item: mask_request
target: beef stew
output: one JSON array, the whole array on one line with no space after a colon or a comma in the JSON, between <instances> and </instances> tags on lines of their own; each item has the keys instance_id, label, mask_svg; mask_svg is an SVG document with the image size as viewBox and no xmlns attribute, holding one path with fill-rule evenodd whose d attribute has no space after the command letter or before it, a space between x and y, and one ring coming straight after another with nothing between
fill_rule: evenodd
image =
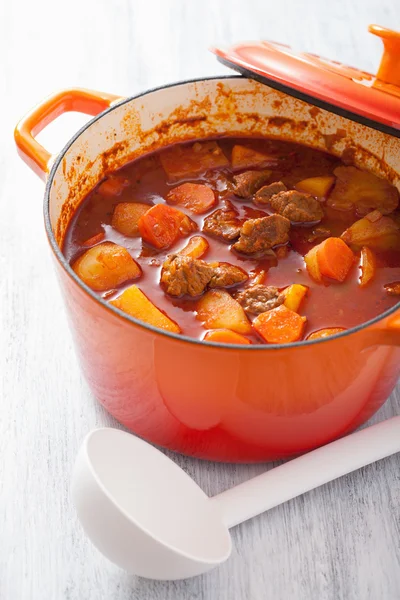
<instances>
[{"instance_id":1,"label":"beef stew","mask_svg":"<svg viewBox=\"0 0 400 600\"><path fill-rule=\"evenodd\" d=\"M337 157L297 144L262 138L221 138L175 145L135 161L112 173L85 198L75 215L65 238L64 252L76 274L94 291L113 305L143 321L165 330L208 341L245 344L288 343L300 340L323 338L363 323L395 305L400 299L400 219L398 190L387 181L340 161Z\"/></svg>"}]
</instances>

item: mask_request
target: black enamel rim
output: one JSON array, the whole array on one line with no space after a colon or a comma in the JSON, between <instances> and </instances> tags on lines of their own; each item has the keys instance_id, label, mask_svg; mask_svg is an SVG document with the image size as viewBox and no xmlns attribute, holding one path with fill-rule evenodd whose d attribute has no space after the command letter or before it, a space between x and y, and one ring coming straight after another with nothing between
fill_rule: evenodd
<instances>
[{"instance_id":1,"label":"black enamel rim","mask_svg":"<svg viewBox=\"0 0 400 600\"><path fill-rule=\"evenodd\" d=\"M51 188L55 174L64 156L81 135L94 123L117 108L132 101L162 90L183 85L208 81L242 79L242 75L216 76L185 80L149 89L132 97L125 98L111 106L88 121L68 142L60 152L53 164L46 183L44 199L44 217L46 233L52 250L69 277L90 297L108 311L124 320L148 330L157 335L174 339L196 345L207 346L214 349L223 348L232 350L253 351L263 351L308 346L328 342L355 333L372 325L395 313L400 307L400 301L393 307L373 319L340 333L322 339L295 342L288 344L251 344L247 345L218 343L201 340L162 330L137 319L113 306L95 294L75 273L65 258L56 242L51 226L49 209ZM288 95L295 95L288 87ZM256 79L252 73L250 79ZM315 104L314 100L309 102Z\"/></svg>"}]
</instances>

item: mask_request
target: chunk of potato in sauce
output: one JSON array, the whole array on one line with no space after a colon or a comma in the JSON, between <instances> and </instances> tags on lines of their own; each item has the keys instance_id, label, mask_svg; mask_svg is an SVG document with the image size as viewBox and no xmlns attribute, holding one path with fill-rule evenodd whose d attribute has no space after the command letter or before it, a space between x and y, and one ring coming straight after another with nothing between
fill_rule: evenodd
<instances>
[{"instance_id":1,"label":"chunk of potato in sauce","mask_svg":"<svg viewBox=\"0 0 400 600\"><path fill-rule=\"evenodd\" d=\"M63 251L76 274L100 297L129 315L166 331L213 342L252 345L321 339L368 321L396 305L400 299L400 215L397 190L390 182L352 166L344 165L339 158L297 144L264 138L221 137L217 139L177 144L139 159L108 175L83 201L74 216L66 235ZM283 182L276 188L302 191L316 198L324 213L319 224L290 224L288 244L273 247L267 256L241 255L233 247L243 223L249 219L260 219L274 212L269 202L259 208L251 196L243 199L234 194L235 177L250 170L269 170L268 184ZM207 290L199 297L171 297L159 286L162 267L169 253L204 260L210 265L228 263L245 271L249 279L235 286ZM234 296L255 284L275 287L286 296L281 309L248 316ZM204 230L204 221L214 222L224 206L231 206L238 225L230 238L218 234L219 229Z\"/></svg>"}]
</instances>

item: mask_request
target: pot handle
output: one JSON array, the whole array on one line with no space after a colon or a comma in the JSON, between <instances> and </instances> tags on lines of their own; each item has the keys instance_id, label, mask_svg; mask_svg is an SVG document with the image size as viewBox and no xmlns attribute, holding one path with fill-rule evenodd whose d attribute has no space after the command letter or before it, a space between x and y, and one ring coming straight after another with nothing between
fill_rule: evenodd
<instances>
[{"instance_id":1,"label":"pot handle","mask_svg":"<svg viewBox=\"0 0 400 600\"><path fill-rule=\"evenodd\" d=\"M14 136L18 152L21 157L32 169L40 177L45 181L51 166L52 156L34 137L62 113L73 111L95 116L107 108L113 103L123 98L115 95L80 88L63 90L55 93L45 99L24 116L15 128Z\"/></svg>"}]
</instances>

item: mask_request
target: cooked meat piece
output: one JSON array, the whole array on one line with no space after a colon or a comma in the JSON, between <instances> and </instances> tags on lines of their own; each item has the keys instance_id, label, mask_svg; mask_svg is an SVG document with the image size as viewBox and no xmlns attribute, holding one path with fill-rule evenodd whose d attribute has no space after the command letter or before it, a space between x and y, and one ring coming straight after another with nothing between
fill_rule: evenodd
<instances>
[{"instance_id":1,"label":"cooked meat piece","mask_svg":"<svg viewBox=\"0 0 400 600\"><path fill-rule=\"evenodd\" d=\"M215 211L205 218L204 222L203 231L209 234L227 241L235 240L239 236L240 230L240 223L238 219L238 213L231 202L225 200L225 207Z\"/></svg>"},{"instance_id":2,"label":"cooked meat piece","mask_svg":"<svg viewBox=\"0 0 400 600\"><path fill-rule=\"evenodd\" d=\"M331 237L331 232L328 228L320 226L315 228L314 228L307 238L308 243L313 243L317 241L321 241L329 237Z\"/></svg>"},{"instance_id":3,"label":"cooked meat piece","mask_svg":"<svg viewBox=\"0 0 400 600\"><path fill-rule=\"evenodd\" d=\"M309 194L308 194L292 190L291 191L281 192L273 196L269 201L270 205L276 212L294 222L304 223L320 221L324 215L322 208L318 200Z\"/></svg>"},{"instance_id":4,"label":"cooked meat piece","mask_svg":"<svg viewBox=\"0 0 400 600\"><path fill-rule=\"evenodd\" d=\"M233 177L234 185L233 190L236 195L243 198L247 198L254 194L266 180L270 177L271 173L269 170L259 171L250 170L240 174Z\"/></svg>"},{"instance_id":5,"label":"cooked meat piece","mask_svg":"<svg viewBox=\"0 0 400 600\"><path fill-rule=\"evenodd\" d=\"M204 292L214 272L213 268L207 263L199 259L194 259L187 256L173 254L168 256L163 265L161 275L160 283L167 294L178 297L184 295L197 296Z\"/></svg>"},{"instance_id":6,"label":"cooked meat piece","mask_svg":"<svg viewBox=\"0 0 400 600\"><path fill-rule=\"evenodd\" d=\"M173 254L168 256L163 265L160 282L165 292L172 296L178 297L183 295L198 296L204 292L208 286L210 288L229 287L248 280L248 276L246 272L240 268L228 263L218 263L220 262L208 263L199 259L195 259L188 256Z\"/></svg>"},{"instance_id":7,"label":"cooked meat piece","mask_svg":"<svg viewBox=\"0 0 400 600\"><path fill-rule=\"evenodd\" d=\"M214 270L213 274L209 283L209 288L224 287L230 287L239 283L245 282L248 278L247 273L239 267L230 264L228 263L222 262L218 263Z\"/></svg>"},{"instance_id":8,"label":"cooked meat piece","mask_svg":"<svg viewBox=\"0 0 400 600\"><path fill-rule=\"evenodd\" d=\"M248 287L236 295L236 299L242 306L246 313L258 315L275 308L283 303L285 298L283 294L281 294L277 288L272 286L266 286L261 284L257 284Z\"/></svg>"},{"instance_id":9,"label":"cooked meat piece","mask_svg":"<svg viewBox=\"0 0 400 600\"><path fill-rule=\"evenodd\" d=\"M280 181L261 187L255 195L254 200L255 204L263 205L268 204L272 196L284 191L288 191L284 183Z\"/></svg>"},{"instance_id":10,"label":"cooked meat piece","mask_svg":"<svg viewBox=\"0 0 400 600\"><path fill-rule=\"evenodd\" d=\"M246 254L255 254L260 255L264 254L277 245L286 244L289 240L290 221L286 218L280 215L272 215L261 218L247 220L243 225L240 231L240 238L232 247L239 252Z\"/></svg>"}]
</instances>

